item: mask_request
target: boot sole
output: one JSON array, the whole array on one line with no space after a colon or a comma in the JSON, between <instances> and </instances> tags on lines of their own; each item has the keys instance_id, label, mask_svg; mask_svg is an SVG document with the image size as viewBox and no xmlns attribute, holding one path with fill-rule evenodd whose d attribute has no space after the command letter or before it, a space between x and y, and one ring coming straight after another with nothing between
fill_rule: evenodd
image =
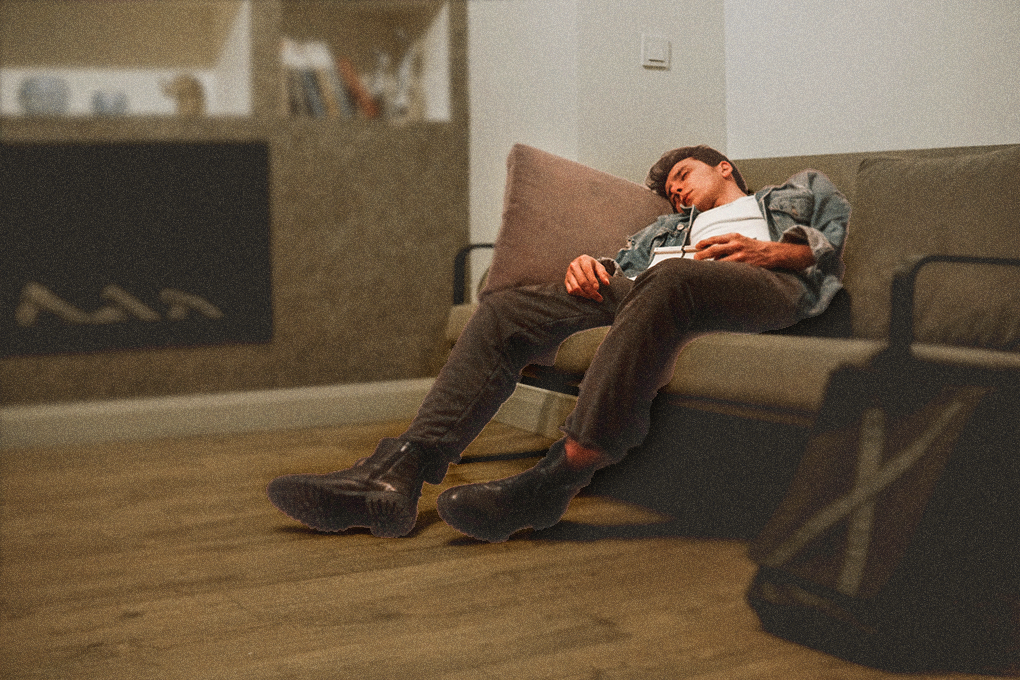
<instances>
[{"instance_id":1,"label":"boot sole","mask_svg":"<svg viewBox=\"0 0 1020 680\"><path fill-rule=\"evenodd\" d=\"M392 538L406 535L413 529L417 518L417 501L411 502L401 494L376 491L338 493L303 475L274 479L266 490L272 504L289 517L317 531L336 533L355 527L368 528L375 537Z\"/></svg>"},{"instance_id":2,"label":"boot sole","mask_svg":"<svg viewBox=\"0 0 1020 680\"><path fill-rule=\"evenodd\" d=\"M526 522L511 528L501 527L497 529L492 526L492 522L481 518L470 518L458 513L456 506L441 496L437 500L437 509L441 518L449 525L458 531L474 539L492 543L501 543L507 541L511 536L519 531L531 528L538 531L552 527L559 522L566 509L552 517L541 518L531 522Z\"/></svg>"}]
</instances>

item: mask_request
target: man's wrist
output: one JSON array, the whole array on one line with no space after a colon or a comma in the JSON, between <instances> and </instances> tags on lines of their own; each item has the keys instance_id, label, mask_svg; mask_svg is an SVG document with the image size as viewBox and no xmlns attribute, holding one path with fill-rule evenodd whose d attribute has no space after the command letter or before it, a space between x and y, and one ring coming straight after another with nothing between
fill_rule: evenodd
<instances>
[{"instance_id":1,"label":"man's wrist","mask_svg":"<svg viewBox=\"0 0 1020 680\"><path fill-rule=\"evenodd\" d=\"M802 270L814 265L815 261L814 255L810 246L806 244L798 244L777 242L774 249L775 253L775 263L772 268L781 269Z\"/></svg>"}]
</instances>

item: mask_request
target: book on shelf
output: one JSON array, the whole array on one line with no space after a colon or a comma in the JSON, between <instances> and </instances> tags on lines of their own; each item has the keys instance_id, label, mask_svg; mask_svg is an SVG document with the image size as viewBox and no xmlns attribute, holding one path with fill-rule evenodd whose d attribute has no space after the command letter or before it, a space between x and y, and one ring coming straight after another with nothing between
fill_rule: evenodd
<instances>
[{"instance_id":1,"label":"book on shelf","mask_svg":"<svg viewBox=\"0 0 1020 680\"><path fill-rule=\"evenodd\" d=\"M350 60L342 57L337 63L338 69L344 83L360 110L369 118L376 118L379 114L379 108L378 104L364 83Z\"/></svg>"},{"instance_id":2,"label":"book on shelf","mask_svg":"<svg viewBox=\"0 0 1020 680\"><path fill-rule=\"evenodd\" d=\"M350 61L345 58L337 59L325 41L311 41L301 42L285 36L281 42L281 60L283 79L285 113L294 116L309 116L315 118L351 118L359 115L370 118L377 117L379 108Z\"/></svg>"}]
</instances>

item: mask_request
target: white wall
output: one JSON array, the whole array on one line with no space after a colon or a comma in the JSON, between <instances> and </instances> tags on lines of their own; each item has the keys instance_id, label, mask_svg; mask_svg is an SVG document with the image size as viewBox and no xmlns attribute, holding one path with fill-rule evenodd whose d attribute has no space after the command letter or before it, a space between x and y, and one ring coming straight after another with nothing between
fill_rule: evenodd
<instances>
[{"instance_id":1,"label":"white wall","mask_svg":"<svg viewBox=\"0 0 1020 680\"><path fill-rule=\"evenodd\" d=\"M667 149L701 142L723 149L726 143L725 114L726 95L723 0L578 0L578 52L579 56L578 157L579 162L641 183L650 165ZM672 42L672 60L669 70L644 68L640 62L642 33L661 35Z\"/></svg>"},{"instance_id":2,"label":"white wall","mask_svg":"<svg viewBox=\"0 0 1020 680\"><path fill-rule=\"evenodd\" d=\"M1011 143L1020 142L1020 4L1014 0L828 0L824 2L794 3L771 0L725 0L728 155L739 158Z\"/></svg>"},{"instance_id":3,"label":"white wall","mask_svg":"<svg viewBox=\"0 0 1020 680\"><path fill-rule=\"evenodd\" d=\"M484 242L495 239L502 207L506 154L515 142L526 143L634 181L642 181L649 166L664 150L686 144L705 142L721 148L725 143L725 81L723 0L631 0L625 4L610 0L473 0L468 3L471 140L471 241ZM672 39L673 63L669 70L649 70L640 65L641 34L647 32ZM485 265L486 255L478 253L471 262L476 273Z\"/></svg>"},{"instance_id":4,"label":"white wall","mask_svg":"<svg viewBox=\"0 0 1020 680\"><path fill-rule=\"evenodd\" d=\"M517 142L529 144L571 159L577 158L577 63L576 0L474 0L468 3L470 98L470 191L471 237L473 242L488 242L495 238L501 212L506 156L511 146ZM486 258L481 255L473 260L476 265Z\"/></svg>"}]
</instances>

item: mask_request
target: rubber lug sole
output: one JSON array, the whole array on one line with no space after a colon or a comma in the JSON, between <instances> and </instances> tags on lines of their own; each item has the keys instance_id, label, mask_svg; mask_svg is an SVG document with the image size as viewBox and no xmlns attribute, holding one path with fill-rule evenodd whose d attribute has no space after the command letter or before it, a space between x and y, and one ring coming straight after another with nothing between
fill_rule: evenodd
<instances>
[{"instance_id":1,"label":"rubber lug sole","mask_svg":"<svg viewBox=\"0 0 1020 680\"><path fill-rule=\"evenodd\" d=\"M289 517L317 531L332 533L340 532L355 527L368 528L375 537L390 538L404 536L413 529L417 518L417 498L412 504L404 494L380 491L367 491L360 494L344 493L341 497L319 483L317 477L310 475L292 475L278 478L272 481L267 490L269 498L276 507Z\"/></svg>"}]
</instances>

